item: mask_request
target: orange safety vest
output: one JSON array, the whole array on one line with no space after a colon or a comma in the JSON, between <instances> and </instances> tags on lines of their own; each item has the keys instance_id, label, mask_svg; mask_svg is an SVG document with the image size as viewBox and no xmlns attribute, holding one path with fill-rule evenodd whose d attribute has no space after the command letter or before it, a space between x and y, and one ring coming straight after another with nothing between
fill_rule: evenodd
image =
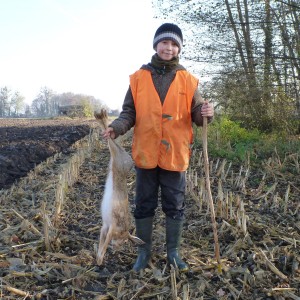
<instances>
[{"instance_id":1,"label":"orange safety vest","mask_svg":"<svg viewBox=\"0 0 300 300\"><path fill-rule=\"evenodd\" d=\"M132 155L137 167L147 169L154 168L158 166L164 169L172 171L185 171L188 167L190 156L190 147L193 139L193 135L191 113L191 105L194 94L198 84L198 80L185 70L179 70L170 86L163 104L162 105L158 94L153 83L150 71L141 69L130 76L130 85L136 112L136 119L132 147Z\"/></svg>"}]
</instances>

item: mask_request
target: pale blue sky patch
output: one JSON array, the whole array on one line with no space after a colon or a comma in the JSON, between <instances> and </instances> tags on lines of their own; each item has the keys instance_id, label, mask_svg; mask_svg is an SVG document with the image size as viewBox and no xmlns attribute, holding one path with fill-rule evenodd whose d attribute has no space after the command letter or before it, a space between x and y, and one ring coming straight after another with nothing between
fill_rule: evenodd
<instances>
[{"instance_id":1,"label":"pale blue sky patch","mask_svg":"<svg viewBox=\"0 0 300 300\"><path fill-rule=\"evenodd\" d=\"M121 108L129 83L129 75L145 63L149 62L154 52L152 48L152 42L155 31L162 21L153 19L151 0L41 0L0 0L0 35L1 39L0 56L0 87L7 86L13 90L17 90L26 97L26 102L30 103L38 94L41 87L46 86L58 93L69 92L91 95L103 101L111 108Z\"/></svg>"}]
</instances>

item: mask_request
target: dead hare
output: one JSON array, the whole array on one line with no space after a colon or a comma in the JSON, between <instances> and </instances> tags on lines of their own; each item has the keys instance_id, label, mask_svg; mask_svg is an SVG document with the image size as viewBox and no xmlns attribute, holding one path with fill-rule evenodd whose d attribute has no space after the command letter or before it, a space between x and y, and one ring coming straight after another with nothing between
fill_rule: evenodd
<instances>
[{"instance_id":1,"label":"dead hare","mask_svg":"<svg viewBox=\"0 0 300 300\"><path fill-rule=\"evenodd\" d=\"M120 247L127 239L140 244L144 242L129 233L130 223L130 217L127 186L127 177L133 165L132 157L119 145L109 137L108 144L110 152L110 159L107 178L106 180L104 193L101 205L102 226L100 233L99 244L97 252L97 264L101 265L108 246L111 241L116 248ZM95 113L95 118L100 121L103 129L106 129L108 125L108 118L107 113L104 109L99 113Z\"/></svg>"}]
</instances>

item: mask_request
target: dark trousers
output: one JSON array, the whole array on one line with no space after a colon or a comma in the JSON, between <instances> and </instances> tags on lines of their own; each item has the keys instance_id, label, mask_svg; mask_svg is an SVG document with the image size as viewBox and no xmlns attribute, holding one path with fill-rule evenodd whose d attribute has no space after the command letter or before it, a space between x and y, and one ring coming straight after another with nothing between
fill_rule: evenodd
<instances>
[{"instance_id":1,"label":"dark trousers","mask_svg":"<svg viewBox=\"0 0 300 300\"><path fill-rule=\"evenodd\" d=\"M142 169L136 167L136 191L134 216L136 219L140 219L154 216L156 208L158 207L159 187L161 192L161 203L163 212L170 218L175 219L182 220L184 216L185 202L186 172L167 171L158 167L151 169Z\"/></svg>"}]
</instances>

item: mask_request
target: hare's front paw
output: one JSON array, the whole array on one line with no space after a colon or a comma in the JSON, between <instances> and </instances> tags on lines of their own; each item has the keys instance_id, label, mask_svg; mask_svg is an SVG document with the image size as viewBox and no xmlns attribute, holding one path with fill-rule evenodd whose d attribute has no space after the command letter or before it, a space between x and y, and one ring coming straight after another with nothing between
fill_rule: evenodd
<instances>
[{"instance_id":1,"label":"hare's front paw","mask_svg":"<svg viewBox=\"0 0 300 300\"><path fill-rule=\"evenodd\" d=\"M105 255L98 252L97 255L96 259L97 265L100 265L98 266L102 265L104 256Z\"/></svg>"}]
</instances>

